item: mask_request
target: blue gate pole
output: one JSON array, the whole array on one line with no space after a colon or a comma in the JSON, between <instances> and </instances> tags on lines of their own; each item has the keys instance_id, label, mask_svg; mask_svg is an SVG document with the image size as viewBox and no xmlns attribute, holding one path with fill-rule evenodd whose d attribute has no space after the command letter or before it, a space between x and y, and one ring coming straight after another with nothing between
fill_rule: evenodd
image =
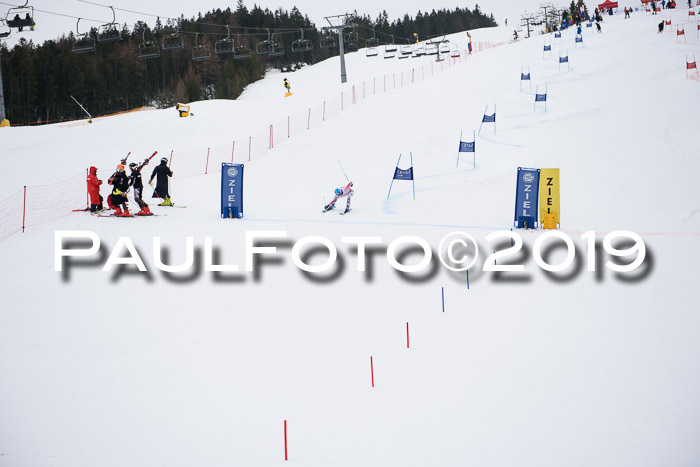
<instances>
[{"instance_id":1,"label":"blue gate pole","mask_svg":"<svg viewBox=\"0 0 700 467\"><path fill-rule=\"evenodd\" d=\"M395 173L392 175L392 179L389 192L387 197L387 201L389 199L391 190L392 189ZM396 167L398 167L401 157L401 153L397 162Z\"/></svg>"}]
</instances>

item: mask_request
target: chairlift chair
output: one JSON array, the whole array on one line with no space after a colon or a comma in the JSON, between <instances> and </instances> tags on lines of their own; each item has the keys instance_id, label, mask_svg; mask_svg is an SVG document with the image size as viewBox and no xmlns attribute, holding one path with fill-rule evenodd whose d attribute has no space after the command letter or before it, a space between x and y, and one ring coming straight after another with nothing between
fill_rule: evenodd
<instances>
[{"instance_id":1,"label":"chairlift chair","mask_svg":"<svg viewBox=\"0 0 700 467\"><path fill-rule=\"evenodd\" d=\"M400 51L401 55L406 56L410 56L413 52L413 46L409 44L410 45L403 45L401 46Z\"/></svg>"},{"instance_id":2,"label":"chairlift chair","mask_svg":"<svg viewBox=\"0 0 700 467\"><path fill-rule=\"evenodd\" d=\"M247 43L241 42L240 37L238 41L234 47L234 60L248 59L252 57Z\"/></svg>"},{"instance_id":3,"label":"chairlift chair","mask_svg":"<svg viewBox=\"0 0 700 467\"><path fill-rule=\"evenodd\" d=\"M198 44L198 39L199 33L197 33L195 37L195 44L192 51L192 61L202 61L211 59L211 55L209 47L205 44Z\"/></svg>"},{"instance_id":4,"label":"chairlift chair","mask_svg":"<svg viewBox=\"0 0 700 467\"><path fill-rule=\"evenodd\" d=\"M119 26L116 22L116 17L114 9L111 5L109 8L112 9L113 17L113 22L105 24L99 27L97 34L97 41L101 43L117 42L121 40L121 33L119 29Z\"/></svg>"},{"instance_id":5,"label":"chairlift chair","mask_svg":"<svg viewBox=\"0 0 700 467\"><path fill-rule=\"evenodd\" d=\"M304 31L305 30L301 29L301 38L296 40L292 42L291 48L292 52L299 53L311 52L313 49L313 43L309 40L304 38Z\"/></svg>"},{"instance_id":6,"label":"chairlift chair","mask_svg":"<svg viewBox=\"0 0 700 467\"><path fill-rule=\"evenodd\" d=\"M228 25L226 25L227 30L227 34L226 38L215 41L215 53L222 55L229 54L233 54L235 49L235 44L234 40L230 36L230 29Z\"/></svg>"},{"instance_id":7,"label":"chairlift chair","mask_svg":"<svg viewBox=\"0 0 700 467\"><path fill-rule=\"evenodd\" d=\"M79 33L79 22L81 18L78 18L76 25L76 41L73 45L72 50L75 53L82 53L91 52L95 51L96 47L95 40L90 34L90 32L83 33Z\"/></svg>"},{"instance_id":8,"label":"chairlift chair","mask_svg":"<svg viewBox=\"0 0 700 467\"><path fill-rule=\"evenodd\" d=\"M147 59L158 58L160 55L160 50L159 46L157 42L153 40L148 41L145 39L145 35L146 29L144 28L142 35L142 42L139 46L138 50L139 58L143 59Z\"/></svg>"},{"instance_id":9,"label":"chairlift chair","mask_svg":"<svg viewBox=\"0 0 700 467\"><path fill-rule=\"evenodd\" d=\"M181 50L185 48L184 39L183 35L179 31L180 22L178 21L175 31L171 34L165 36L162 41L162 46L163 50Z\"/></svg>"},{"instance_id":10,"label":"chairlift chair","mask_svg":"<svg viewBox=\"0 0 700 467\"><path fill-rule=\"evenodd\" d=\"M369 39L366 40L366 48L369 49L376 49L379 45L379 41L376 37L376 33L373 27L373 37ZM376 55L376 54L377 53L373 54Z\"/></svg>"},{"instance_id":11,"label":"chairlift chair","mask_svg":"<svg viewBox=\"0 0 700 467\"><path fill-rule=\"evenodd\" d=\"M6 15L5 21L8 27L12 28L16 28L20 31L22 31L24 27L29 27L33 29L35 25L34 19L34 13L33 6L28 6L28 0L26 0L24 5L10 8Z\"/></svg>"},{"instance_id":12,"label":"chairlift chair","mask_svg":"<svg viewBox=\"0 0 700 467\"><path fill-rule=\"evenodd\" d=\"M11 32L11 27L7 26L6 21L4 18L0 18L0 39L5 38L10 36Z\"/></svg>"},{"instance_id":13,"label":"chairlift chair","mask_svg":"<svg viewBox=\"0 0 700 467\"><path fill-rule=\"evenodd\" d=\"M358 33L354 32L353 32L348 33L343 35L344 44L347 49L357 49L358 45L359 38Z\"/></svg>"},{"instance_id":14,"label":"chairlift chair","mask_svg":"<svg viewBox=\"0 0 700 467\"><path fill-rule=\"evenodd\" d=\"M394 42L394 38L392 34L392 42L389 44L385 44L384 49L384 58L387 59L394 58L397 49L397 45Z\"/></svg>"},{"instance_id":15,"label":"chairlift chair","mask_svg":"<svg viewBox=\"0 0 700 467\"><path fill-rule=\"evenodd\" d=\"M459 48L455 45L450 54L451 57L454 58L458 58L461 56Z\"/></svg>"},{"instance_id":16,"label":"chairlift chair","mask_svg":"<svg viewBox=\"0 0 700 467\"><path fill-rule=\"evenodd\" d=\"M442 53L448 54L446 53L450 53L450 46L449 42L443 42L439 44L439 51L442 55Z\"/></svg>"},{"instance_id":17,"label":"chairlift chair","mask_svg":"<svg viewBox=\"0 0 700 467\"><path fill-rule=\"evenodd\" d=\"M428 43L425 48L425 55L436 55L438 52L438 44Z\"/></svg>"},{"instance_id":18,"label":"chairlift chair","mask_svg":"<svg viewBox=\"0 0 700 467\"><path fill-rule=\"evenodd\" d=\"M413 54L413 58L417 58L425 55L426 53L425 45L423 44L418 44L414 46Z\"/></svg>"},{"instance_id":19,"label":"chairlift chair","mask_svg":"<svg viewBox=\"0 0 700 467\"><path fill-rule=\"evenodd\" d=\"M365 43L366 45L366 56L369 57L373 57L378 55L378 51L377 47L379 46L379 41L376 37L376 34L373 28L373 38L369 39L367 39Z\"/></svg>"},{"instance_id":20,"label":"chairlift chair","mask_svg":"<svg viewBox=\"0 0 700 467\"><path fill-rule=\"evenodd\" d=\"M323 48L333 48L337 46L336 42L335 37L331 34L325 34L320 40L320 47Z\"/></svg>"},{"instance_id":21,"label":"chairlift chair","mask_svg":"<svg viewBox=\"0 0 700 467\"><path fill-rule=\"evenodd\" d=\"M268 39L259 42L256 46L256 54L260 55L279 56L284 54L284 51L282 45L273 41L274 34L270 34L269 29L267 29Z\"/></svg>"}]
</instances>

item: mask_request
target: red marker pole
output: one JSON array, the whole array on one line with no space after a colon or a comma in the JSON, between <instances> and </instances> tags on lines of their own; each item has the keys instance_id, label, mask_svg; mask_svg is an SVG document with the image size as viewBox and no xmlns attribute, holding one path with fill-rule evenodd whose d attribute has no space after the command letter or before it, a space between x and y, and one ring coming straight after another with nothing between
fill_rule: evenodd
<instances>
[{"instance_id":1,"label":"red marker pole","mask_svg":"<svg viewBox=\"0 0 700 467\"><path fill-rule=\"evenodd\" d=\"M374 387L374 383L373 366L373 358L371 355L370 359L371 367L371 381L372 387Z\"/></svg>"},{"instance_id":2,"label":"red marker pole","mask_svg":"<svg viewBox=\"0 0 700 467\"><path fill-rule=\"evenodd\" d=\"M287 436L287 420L284 420L284 443L285 457L285 461L289 460L288 459L288 455Z\"/></svg>"},{"instance_id":3,"label":"red marker pole","mask_svg":"<svg viewBox=\"0 0 700 467\"><path fill-rule=\"evenodd\" d=\"M406 330L407 344L407 348L410 348L409 333L409 324L407 321L406 326Z\"/></svg>"}]
</instances>

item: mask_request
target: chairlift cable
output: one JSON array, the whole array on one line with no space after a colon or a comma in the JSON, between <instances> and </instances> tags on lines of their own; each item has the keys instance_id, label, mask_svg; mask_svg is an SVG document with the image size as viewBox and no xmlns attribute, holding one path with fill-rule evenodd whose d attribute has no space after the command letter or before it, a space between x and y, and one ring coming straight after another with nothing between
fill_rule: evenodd
<instances>
[{"instance_id":1,"label":"chairlift cable","mask_svg":"<svg viewBox=\"0 0 700 467\"><path fill-rule=\"evenodd\" d=\"M244 30L263 31L269 29L275 33L280 32L280 34L292 34L298 32L300 28L280 28L276 29L272 28L257 28L229 25L231 28ZM179 21L179 18L174 18L162 15L156 15L122 8L114 7L115 10L117 10L129 13L174 21ZM203 22L194 20L189 22L203 26L209 26L223 28L227 27L225 25ZM109 8L111 6L87 0L75 0L82 3ZM208 35L224 35L224 33L205 33ZM309 28L311 27L302 29L310 31L318 30L316 28ZM242 35L256 35L254 34L239 34ZM190 33L186 31L180 31L184 33ZM194 31L190 34L196 34Z\"/></svg>"}]
</instances>

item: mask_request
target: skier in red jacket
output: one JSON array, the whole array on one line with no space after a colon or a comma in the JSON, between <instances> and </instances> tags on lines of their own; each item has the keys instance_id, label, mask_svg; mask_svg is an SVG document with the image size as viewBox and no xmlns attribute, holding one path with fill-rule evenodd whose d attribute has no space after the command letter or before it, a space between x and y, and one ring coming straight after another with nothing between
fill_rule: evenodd
<instances>
[{"instance_id":1,"label":"skier in red jacket","mask_svg":"<svg viewBox=\"0 0 700 467\"><path fill-rule=\"evenodd\" d=\"M89 174L87 178L87 184L88 192L90 200L90 212L93 213L103 210L103 206L102 203L103 199L99 192L102 181L97 178L97 167L91 166L89 170Z\"/></svg>"}]
</instances>

